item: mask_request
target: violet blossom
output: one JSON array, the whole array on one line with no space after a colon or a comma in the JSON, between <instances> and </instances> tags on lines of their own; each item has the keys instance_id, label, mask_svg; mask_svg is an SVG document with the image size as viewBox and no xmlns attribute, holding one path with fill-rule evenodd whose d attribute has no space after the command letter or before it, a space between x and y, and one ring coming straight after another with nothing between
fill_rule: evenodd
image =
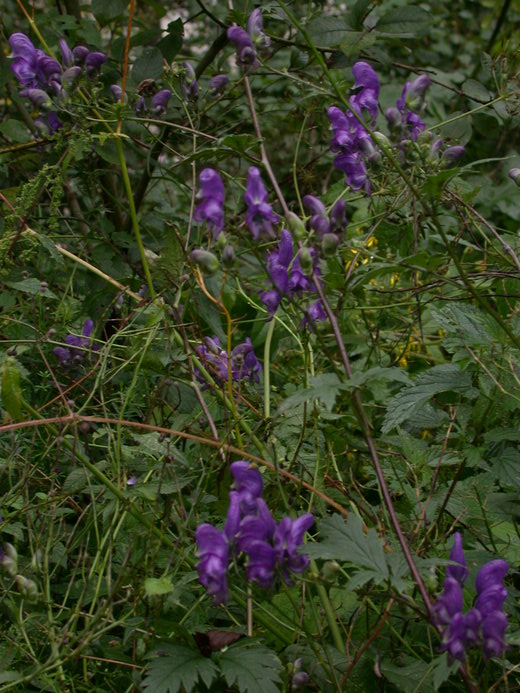
<instances>
[{"instance_id":1,"label":"violet blossom","mask_svg":"<svg viewBox=\"0 0 520 693\"><path fill-rule=\"evenodd\" d=\"M154 116L161 116L165 113L167 109L167 105L172 95L171 91L168 89L163 89L158 92L153 96L151 104L152 112Z\"/></svg>"},{"instance_id":2,"label":"violet blossom","mask_svg":"<svg viewBox=\"0 0 520 693\"><path fill-rule=\"evenodd\" d=\"M315 523L312 514L308 513L294 519L285 516L277 525L262 497L263 483L261 472L246 461L236 461L229 466L235 484L229 494L230 501L226 521L222 531L207 523L200 525L196 532L196 537L200 559L197 568L200 582L214 598L215 603L220 603L227 598L227 570L231 558L245 556L247 577L264 589L272 588L280 579L291 585L292 573L301 573L309 566L309 558L299 552L305 533Z\"/></svg>"},{"instance_id":3,"label":"violet blossom","mask_svg":"<svg viewBox=\"0 0 520 693\"><path fill-rule=\"evenodd\" d=\"M220 175L213 168L206 168L199 174L200 189L198 197L203 200L195 208L193 217L196 222L206 222L209 230L213 233L215 239L217 239L224 227L224 216L223 207L225 196L225 189Z\"/></svg>"},{"instance_id":4,"label":"violet blossom","mask_svg":"<svg viewBox=\"0 0 520 693\"><path fill-rule=\"evenodd\" d=\"M214 94L218 94L222 93L229 80L227 76L223 74L219 74L211 78L209 82L209 87L210 91Z\"/></svg>"},{"instance_id":5,"label":"violet blossom","mask_svg":"<svg viewBox=\"0 0 520 693\"><path fill-rule=\"evenodd\" d=\"M94 323L91 319L87 319L83 325L82 336L78 336L73 334L66 335L65 341L69 348L58 346L53 349L53 352L58 359L61 365L67 366L72 364L81 362L88 350L96 351L99 349L99 345L93 341L92 336Z\"/></svg>"},{"instance_id":6,"label":"violet blossom","mask_svg":"<svg viewBox=\"0 0 520 693\"><path fill-rule=\"evenodd\" d=\"M247 206L246 221L252 234L256 241L263 230L269 237L273 237L273 231L272 224L279 222L279 216L272 210L272 206L267 201L268 194L261 178L260 170L252 165L249 169L244 200Z\"/></svg>"},{"instance_id":7,"label":"violet blossom","mask_svg":"<svg viewBox=\"0 0 520 693\"><path fill-rule=\"evenodd\" d=\"M449 556L452 564L447 567L443 591L433 606L435 622L443 628L441 651L447 651L452 659L465 661L467 650L471 647L481 647L485 659L495 656L500 656L507 648L504 637L508 622L507 616L502 610L508 592L502 583L509 566L502 558L488 561L479 571L476 578L477 597L474 605L464 616L462 588L468 574L462 543L462 534L455 533L454 543Z\"/></svg>"},{"instance_id":8,"label":"violet blossom","mask_svg":"<svg viewBox=\"0 0 520 693\"><path fill-rule=\"evenodd\" d=\"M195 352L205 367L216 381L223 383L227 382L230 373L233 382L240 382L244 381L259 382L259 375L262 371L262 367L254 352L253 346L249 337L242 343L236 346L229 354L222 348L218 337L204 337L204 344L195 346ZM201 374L196 369L196 374L201 382L205 382Z\"/></svg>"}]
</instances>

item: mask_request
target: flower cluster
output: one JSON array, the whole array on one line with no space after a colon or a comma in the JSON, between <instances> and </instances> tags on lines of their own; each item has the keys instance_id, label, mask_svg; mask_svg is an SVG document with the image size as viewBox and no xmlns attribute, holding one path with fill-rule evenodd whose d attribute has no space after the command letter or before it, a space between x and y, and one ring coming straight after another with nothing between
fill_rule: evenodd
<instances>
[{"instance_id":1,"label":"flower cluster","mask_svg":"<svg viewBox=\"0 0 520 693\"><path fill-rule=\"evenodd\" d=\"M272 224L279 221L278 215L272 210L272 206L267 201L268 194L261 178L260 170L252 165L249 169L244 200L247 206L246 217L246 221L252 234L256 241L262 231L268 236L272 238L273 234Z\"/></svg>"},{"instance_id":2,"label":"flower cluster","mask_svg":"<svg viewBox=\"0 0 520 693\"><path fill-rule=\"evenodd\" d=\"M384 134L374 131L377 119L380 86L377 74L367 62L357 62L352 69L355 82L352 95L349 100L350 109L344 112L335 105L327 109L334 135L330 143L330 150L337 154L334 159L335 166L344 172L346 177L346 184L354 190L362 190L370 194L369 167L379 164L382 158L380 148L392 147L396 148L396 155L400 163L405 163L409 151L417 152L419 143L421 149L426 152L425 158L430 166L449 166L456 162L465 152L464 147L459 145L445 147L442 139L432 141L431 133L425 132L425 124L421 118L426 108L425 96L431 80L427 75L420 75L415 80L406 82L401 95L395 106L387 109L385 115L390 135L390 141ZM421 146L426 143L425 149Z\"/></svg>"},{"instance_id":3,"label":"flower cluster","mask_svg":"<svg viewBox=\"0 0 520 693\"><path fill-rule=\"evenodd\" d=\"M263 32L263 19L260 9L255 9L251 14L248 23L248 32L238 26L233 26L228 28L227 35L230 41L235 44L236 50L236 59L239 66L250 71L255 70L258 66L257 51L262 52L269 48L270 44L270 38Z\"/></svg>"},{"instance_id":4,"label":"flower cluster","mask_svg":"<svg viewBox=\"0 0 520 693\"><path fill-rule=\"evenodd\" d=\"M481 645L485 659L502 654L506 648L504 636L508 621L507 617L502 608L507 595L507 590L502 583L508 569L508 564L502 559L491 560L482 567L476 577L477 598L473 607L463 614L463 597L462 588L468 574L462 543L462 535L456 532L453 547L450 553L450 559L454 564L447 567L443 592L433 607L437 624L445 627L441 651L447 650L452 659L465 660L467 648Z\"/></svg>"},{"instance_id":5,"label":"flower cluster","mask_svg":"<svg viewBox=\"0 0 520 693\"><path fill-rule=\"evenodd\" d=\"M206 222L209 229L217 240L224 227L224 216L223 207L225 196L225 189L220 175L213 168L205 168L200 174L199 178L200 184L199 198L202 200L195 208L193 217L196 222Z\"/></svg>"},{"instance_id":6,"label":"flower cluster","mask_svg":"<svg viewBox=\"0 0 520 693\"><path fill-rule=\"evenodd\" d=\"M87 319L83 326L81 337L73 334L68 334L64 341L71 347L69 348L58 346L53 349L53 352L58 359L61 365L67 366L72 364L81 362L88 349L95 351L99 350L99 345L92 341L92 335L94 323L91 319Z\"/></svg>"},{"instance_id":7,"label":"flower cluster","mask_svg":"<svg viewBox=\"0 0 520 693\"><path fill-rule=\"evenodd\" d=\"M86 77L93 77L106 60L106 55L97 51L91 51L85 46L79 45L71 50L63 38L59 42L62 59L62 64L41 50L35 48L31 40L24 33L14 33L9 38L13 60L10 67L22 87L21 96L28 98L36 107L46 113L45 117L40 117L35 120L36 127L46 134L51 133L61 126L55 108L56 101L66 99L71 89L75 87L84 71Z\"/></svg>"},{"instance_id":8,"label":"flower cluster","mask_svg":"<svg viewBox=\"0 0 520 693\"><path fill-rule=\"evenodd\" d=\"M198 527L195 534L200 558L197 568L200 581L218 604L224 602L228 596L227 573L231 557L246 556L247 578L268 590L280 579L291 585L291 573L303 573L310 563L308 557L298 552L305 533L315 523L312 514L308 513L293 520L286 515L277 525L262 497L263 481L260 472L244 460L231 463L230 470L234 480L234 486L229 495L229 509L223 530L219 531L212 524L204 523Z\"/></svg>"},{"instance_id":9,"label":"flower cluster","mask_svg":"<svg viewBox=\"0 0 520 693\"><path fill-rule=\"evenodd\" d=\"M270 253L267 258L266 267L275 288L262 293L260 297L272 316L275 313L284 296L292 298L305 292L312 292L316 290L313 280L306 272L313 271L319 275L319 268L316 263L316 257L314 249L303 248L293 257L293 240L290 232L284 228L277 250ZM308 308L307 313L308 318L313 321L327 319L320 301L317 301ZM302 261L306 266L302 268Z\"/></svg>"},{"instance_id":10,"label":"flower cluster","mask_svg":"<svg viewBox=\"0 0 520 693\"><path fill-rule=\"evenodd\" d=\"M220 382L227 382L230 371L232 380L236 382L246 380L258 382L262 367L254 352L253 346L248 336L245 341L234 348L229 355L221 346L219 337L206 337L203 344L195 347L195 352L214 379ZM205 382L198 372L196 371L202 382Z\"/></svg>"},{"instance_id":11,"label":"flower cluster","mask_svg":"<svg viewBox=\"0 0 520 693\"><path fill-rule=\"evenodd\" d=\"M355 94L350 97L349 103L351 110L344 112L336 106L328 108L328 115L334 132L334 136L330 144L331 151L337 152L334 162L335 166L346 174L346 182L353 190L364 189L368 193L370 190L365 159L372 160L376 155L369 132L374 128L377 117L380 84L376 73L368 63L358 62L353 66L352 70L355 81L353 90Z\"/></svg>"}]
</instances>

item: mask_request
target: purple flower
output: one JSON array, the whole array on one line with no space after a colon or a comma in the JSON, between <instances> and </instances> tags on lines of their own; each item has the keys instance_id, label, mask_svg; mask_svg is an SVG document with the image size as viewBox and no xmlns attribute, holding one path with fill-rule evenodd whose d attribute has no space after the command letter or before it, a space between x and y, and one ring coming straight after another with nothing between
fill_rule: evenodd
<instances>
[{"instance_id":1,"label":"purple flower","mask_svg":"<svg viewBox=\"0 0 520 693\"><path fill-rule=\"evenodd\" d=\"M452 659L456 659L462 661L465 659L466 649L465 644L466 628L465 618L461 611L453 615L453 617L444 633L443 642L439 651L447 650Z\"/></svg>"},{"instance_id":2,"label":"purple flower","mask_svg":"<svg viewBox=\"0 0 520 693\"><path fill-rule=\"evenodd\" d=\"M235 489L238 494L242 506L246 512L253 512L256 507L256 500L262 495L263 487L263 481L259 470L246 461L238 461L230 464L230 470L235 482Z\"/></svg>"},{"instance_id":3,"label":"purple flower","mask_svg":"<svg viewBox=\"0 0 520 693\"><path fill-rule=\"evenodd\" d=\"M460 158L465 155L465 150L464 146L460 145L454 145L449 147L443 152L442 159L445 164L449 166L456 162Z\"/></svg>"},{"instance_id":4,"label":"purple flower","mask_svg":"<svg viewBox=\"0 0 520 693\"><path fill-rule=\"evenodd\" d=\"M163 89L158 92L153 96L151 105L153 114L156 116L160 116L164 114L167 109L167 105L172 95L171 91L168 89Z\"/></svg>"},{"instance_id":5,"label":"purple flower","mask_svg":"<svg viewBox=\"0 0 520 693\"><path fill-rule=\"evenodd\" d=\"M199 197L203 200L194 210L194 219L198 222L206 222L215 239L217 239L224 227L224 218L223 207L225 195L225 189L220 175L213 168L206 168L201 172L199 177L200 185Z\"/></svg>"},{"instance_id":6,"label":"purple flower","mask_svg":"<svg viewBox=\"0 0 520 693\"><path fill-rule=\"evenodd\" d=\"M278 562L283 570L284 581L289 583L289 572L302 573L309 566L309 558L298 553L299 548L303 542L304 535L314 523L314 519L312 513L307 513L294 520L287 516L282 519L275 531L273 542Z\"/></svg>"},{"instance_id":7,"label":"purple flower","mask_svg":"<svg viewBox=\"0 0 520 693\"><path fill-rule=\"evenodd\" d=\"M262 367L255 354L250 338L246 338L245 342L238 345L232 350L229 359L227 352L221 347L220 340L216 337L204 337L204 344L195 347L196 353L215 380L226 383L230 370L232 381L242 381L246 380L258 382ZM204 383L202 376L196 371L197 377Z\"/></svg>"},{"instance_id":8,"label":"purple flower","mask_svg":"<svg viewBox=\"0 0 520 693\"><path fill-rule=\"evenodd\" d=\"M247 379L251 381L259 382L259 374L262 370L262 367L254 352L253 346L250 338L248 336L245 341L234 348L231 353L231 359L234 377L239 381Z\"/></svg>"},{"instance_id":9,"label":"purple flower","mask_svg":"<svg viewBox=\"0 0 520 693\"><path fill-rule=\"evenodd\" d=\"M263 230L269 237L273 237L273 231L272 224L278 222L279 218L277 214L273 212L271 205L266 201L268 194L266 189L262 181L260 171L257 167L250 167L249 169L246 190L244 197L247 206L246 221L252 234L256 241Z\"/></svg>"},{"instance_id":10,"label":"purple flower","mask_svg":"<svg viewBox=\"0 0 520 693\"><path fill-rule=\"evenodd\" d=\"M480 594L484 593L487 589L497 584L501 584L508 570L508 566L507 562L501 559L496 559L486 563L479 571L476 578L476 585L477 593Z\"/></svg>"},{"instance_id":11,"label":"purple flower","mask_svg":"<svg viewBox=\"0 0 520 693\"><path fill-rule=\"evenodd\" d=\"M330 231L330 221L325 207L319 199L311 195L304 196L302 201L304 206L311 212L311 217L310 224L311 228L317 232L318 236L322 236Z\"/></svg>"},{"instance_id":12,"label":"purple flower","mask_svg":"<svg viewBox=\"0 0 520 693\"><path fill-rule=\"evenodd\" d=\"M453 617L458 613L462 611L463 605L463 598L461 585L455 578L449 577L445 578L443 592L437 601L433 604L433 610L438 623L444 625L449 625Z\"/></svg>"},{"instance_id":13,"label":"purple flower","mask_svg":"<svg viewBox=\"0 0 520 693\"><path fill-rule=\"evenodd\" d=\"M89 52L85 59L85 70L87 77L92 77L96 75L100 68L102 64L106 63L107 57L103 53L96 51L92 52Z\"/></svg>"},{"instance_id":14,"label":"purple flower","mask_svg":"<svg viewBox=\"0 0 520 693\"><path fill-rule=\"evenodd\" d=\"M45 137L51 135L55 132L61 127L62 127L62 123L59 121L57 113L52 110L43 117L39 117L35 118L34 122L35 126L40 134Z\"/></svg>"},{"instance_id":15,"label":"purple flower","mask_svg":"<svg viewBox=\"0 0 520 693\"><path fill-rule=\"evenodd\" d=\"M112 84L110 87L110 91L115 102L117 103L121 101L122 93L122 87L116 84Z\"/></svg>"},{"instance_id":16,"label":"purple flower","mask_svg":"<svg viewBox=\"0 0 520 693\"><path fill-rule=\"evenodd\" d=\"M248 21L248 32L255 47L260 50L264 50L268 48L271 42L269 37L263 32L263 17L260 9L256 8L251 14Z\"/></svg>"},{"instance_id":17,"label":"purple flower","mask_svg":"<svg viewBox=\"0 0 520 693\"><path fill-rule=\"evenodd\" d=\"M73 48L72 52L74 59L74 63L77 65L83 65L86 59L90 52L88 48L82 45L79 45Z\"/></svg>"},{"instance_id":18,"label":"purple flower","mask_svg":"<svg viewBox=\"0 0 520 693\"><path fill-rule=\"evenodd\" d=\"M62 57L62 62L64 66L69 67L74 66L74 55L67 43L64 39L60 39L59 44Z\"/></svg>"},{"instance_id":19,"label":"purple flower","mask_svg":"<svg viewBox=\"0 0 520 693\"><path fill-rule=\"evenodd\" d=\"M507 648L504 638L505 633L508 623L507 615L501 611L494 611L484 618L481 624L481 630L483 642L483 651L485 659L492 657L499 657Z\"/></svg>"},{"instance_id":20,"label":"purple flower","mask_svg":"<svg viewBox=\"0 0 520 693\"><path fill-rule=\"evenodd\" d=\"M368 113L371 129L375 126L378 110L378 101L380 89L380 85L378 77L373 68L367 62L358 62L352 67L352 72L355 79L355 83L353 89L356 93L348 100L351 106L362 118Z\"/></svg>"},{"instance_id":21,"label":"purple flower","mask_svg":"<svg viewBox=\"0 0 520 693\"><path fill-rule=\"evenodd\" d=\"M461 586L463 586L468 574L464 552L462 544L462 535L460 532L456 532L454 536L454 543L449 556L450 561L458 565L451 565L446 568L446 577L452 578L458 581Z\"/></svg>"},{"instance_id":22,"label":"purple flower","mask_svg":"<svg viewBox=\"0 0 520 693\"><path fill-rule=\"evenodd\" d=\"M219 74L211 78L209 82L209 87L212 93L217 94L221 93L224 89L228 82L229 81L227 76L223 74Z\"/></svg>"},{"instance_id":23,"label":"purple flower","mask_svg":"<svg viewBox=\"0 0 520 693\"><path fill-rule=\"evenodd\" d=\"M258 62L252 40L249 34L242 28L238 26L233 26L228 28L227 33L228 39L235 44L236 50L236 60L238 65L244 69L252 71L258 67Z\"/></svg>"},{"instance_id":24,"label":"purple flower","mask_svg":"<svg viewBox=\"0 0 520 693\"><path fill-rule=\"evenodd\" d=\"M182 89L185 100L190 101L196 101L199 95L199 91L195 71L190 62L184 61L182 64L185 69L185 74L182 83Z\"/></svg>"},{"instance_id":25,"label":"purple flower","mask_svg":"<svg viewBox=\"0 0 520 693\"><path fill-rule=\"evenodd\" d=\"M213 596L215 604L223 603L228 596L227 573L229 562L228 544L225 536L210 524L205 523L198 527L195 534L200 560L197 566L199 580L209 594Z\"/></svg>"},{"instance_id":26,"label":"purple flower","mask_svg":"<svg viewBox=\"0 0 520 693\"><path fill-rule=\"evenodd\" d=\"M91 319L87 319L83 325L82 336L68 334L65 339L70 348L57 346L53 350L54 355L59 359L60 365L68 365L74 362L81 362L85 354L88 349L99 350L99 345L93 342L91 337L94 327L94 323Z\"/></svg>"}]
</instances>

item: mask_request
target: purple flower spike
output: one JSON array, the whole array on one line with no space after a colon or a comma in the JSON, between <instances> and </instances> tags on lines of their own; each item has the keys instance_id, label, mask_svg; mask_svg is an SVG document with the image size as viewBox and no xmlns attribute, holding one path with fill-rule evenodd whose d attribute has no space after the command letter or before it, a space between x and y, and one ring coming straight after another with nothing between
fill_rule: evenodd
<instances>
[{"instance_id":1,"label":"purple flower spike","mask_svg":"<svg viewBox=\"0 0 520 693\"><path fill-rule=\"evenodd\" d=\"M464 661L466 653L465 650L465 645L466 625L464 616L461 612L457 612L452 618L448 627L445 632L443 643L440 649L442 651L447 650L451 658L455 660Z\"/></svg>"},{"instance_id":2,"label":"purple flower spike","mask_svg":"<svg viewBox=\"0 0 520 693\"><path fill-rule=\"evenodd\" d=\"M380 86L379 80L377 75L373 68L366 62L358 62L353 66L352 71L355 81L354 89L360 91L350 98L350 104L359 115L363 117L363 111L368 112L371 120L371 127L374 127L377 117Z\"/></svg>"},{"instance_id":3,"label":"purple flower spike","mask_svg":"<svg viewBox=\"0 0 520 693\"><path fill-rule=\"evenodd\" d=\"M249 34L242 28L238 26L233 26L227 29L227 33L228 39L235 44L236 50L236 56L237 64L244 69L252 71L258 67L258 62L252 40Z\"/></svg>"},{"instance_id":4,"label":"purple flower spike","mask_svg":"<svg viewBox=\"0 0 520 693\"><path fill-rule=\"evenodd\" d=\"M196 101L199 95L199 91L195 71L190 62L184 61L182 64L185 69L184 79L182 83L182 89L185 100L190 101Z\"/></svg>"},{"instance_id":5,"label":"purple flower spike","mask_svg":"<svg viewBox=\"0 0 520 693\"><path fill-rule=\"evenodd\" d=\"M152 101L152 111L155 116L160 116L164 114L167 109L167 105L172 95L171 91L167 89L163 89L158 92L153 96Z\"/></svg>"},{"instance_id":6,"label":"purple flower spike","mask_svg":"<svg viewBox=\"0 0 520 693\"><path fill-rule=\"evenodd\" d=\"M227 575L229 560L228 544L223 534L210 524L202 524L197 529L195 535L198 547L198 551L201 558L197 566L198 575L201 583L214 598L215 605L224 602L228 596Z\"/></svg>"},{"instance_id":7,"label":"purple flower spike","mask_svg":"<svg viewBox=\"0 0 520 693\"><path fill-rule=\"evenodd\" d=\"M200 195L202 202L198 204L194 211L194 220L198 222L206 222L209 230L213 233L215 239L217 239L224 227L224 216L223 207L225 195L225 189L220 175L213 168L206 168L201 172L199 177L200 185Z\"/></svg>"},{"instance_id":8,"label":"purple flower spike","mask_svg":"<svg viewBox=\"0 0 520 693\"><path fill-rule=\"evenodd\" d=\"M263 230L269 237L273 237L273 231L272 224L278 222L279 218L277 214L273 212L272 207L266 200L268 195L267 191L262 181L260 170L256 167L250 167L249 170L244 200L247 206L246 221L252 234L256 241Z\"/></svg>"},{"instance_id":9,"label":"purple flower spike","mask_svg":"<svg viewBox=\"0 0 520 693\"><path fill-rule=\"evenodd\" d=\"M210 79L209 83L209 87L212 93L219 94L223 92L225 87L229 81L227 76L223 74L219 74L221 75L216 75Z\"/></svg>"},{"instance_id":10,"label":"purple flower spike","mask_svg":"<svg viewBox=\"0 0 520 693\"><path fill-rule=\"evenodd\" d=\"M74 57L73 53L64 39L60 39L59 44L62 57L62 62L64 66L69 67L74 66Z\"/></svg>"},{"instance_id":11,"label":"purple flower spike","mask_svg":"<svg viewBox=\"0 0 520 693\"><path fill-rule=\"evenodd\" d=\"M95 51L96 52L89 52L85 59L85 69L87 77L92 77L96 75L100 68L102 64L106 63L107 57L103 53Z\"/></svg>"},{"instance_id":12,"label":"purple flower spike","mask_svg":"<svg viewBox=\"0 0 520 693\"><path fill-rule=\"evenodd\" d=\"M261 496L263 489L263 482L262 477L258 469L251 466L247 461L238 461L230 464L230 470L235 482L235 489L239 495L241 504L243 508L253 512L256 507L256 500Z\"/></svg>"},{"instance_id":13,"label":"purple flower spike","mask_svg":"<svg viewBox=\"0 0 520 693\"><path fill-rule=\"evenodd\" d=\"M457 580L462 587L468 574L464 552L462 544L462 533L456 532L454 536L454 543L449 556L450 560L458 565L451 565L446 568L446 576Z\"/></svg>"},{"instance_id":14,"label":"purple flower spike","mask_svg":"<svg viewBox=\"0 0 520 693\"><path fill-rule=\"evenodd\" d=\"M508 570L508 566L507 562L501 559L495 559L485 564L479 571L476 578L476 585L477 593L481 594L490 587L497 584L501 584Z\"/></svg>"},{"instance_id":15,"label":"purple flower spike","mask_svg":"<svg viewBox=\"0 0 520 693\"><path fill-rule=\"evenodd\" d=\"M501 611L495 611L490 614L482 621L481 628L483 643L483 651L485 659L492 657L499 657L507 648L504 638L505 633L508 623L508 617Z\"/></svg>"},{"instance_id":16,"label":"purple flower spike","mask_svg":"<svg viewBox=\"0 0 520 693\"><path fill-rule=\"evenodd\" d=\"M434 603L433 608L438 624L448 625L451 621L454 615L462 611L463 605L463 597L460 583L455 578L447 577L444 582L444 589L439 599Z\"/></svg>"}]
</instances>

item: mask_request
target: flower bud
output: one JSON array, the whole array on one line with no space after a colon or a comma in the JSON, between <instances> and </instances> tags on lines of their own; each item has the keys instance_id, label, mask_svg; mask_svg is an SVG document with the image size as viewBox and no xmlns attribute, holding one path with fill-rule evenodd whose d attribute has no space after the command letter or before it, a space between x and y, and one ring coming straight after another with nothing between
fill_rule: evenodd
<instances>
[{"instance_id":1,"label":"flower bud","mask_svg":"<svg viewBox=\"0 0 520 693\"><path fill-rule=\"evenodd\" d=\"M5 543L3 552L0 548L0 564L7 574L14 578L17 572L17 554L16 550L13 545L9 543Z\"/></svg>"},{"instance_id":2,"label":"flower bud","mask_svg":"<svg viewBox=\"0 0 520 693\"><path fill-rule=\"evenodd\" d=\"M322 573L323 579L327 581L327 582L331 582L336 576L340 569L339 564L335 561L330 560L325 562L322 568Z\"/></svg>"},{"instance_id":3,"label":"flower bud","mask_svg":"<svg viewBox=\"0 0 520 693\"><path fill-rule=\"evenodd\" d=\"M219 263L217 257L211 252L201 249L195 249L190 254L190 259L202 269L202 271L209 275L212 275L216 273L219 267Z\"/></svg>"},{"instance_id":4,"label":"flower bud","mask_svg":"<svg viewBox=\"0 0 520 693\"><path fill-rule=\"evenodd\" d=\"M413 111L419 111L423 105L426 92L431 82L430 78L426 75L421 75L412 81L407 91L405 101L408 108Z\"/></svg>"},{"instance_id":5,"label":"flower bud","mask_svg":"<svg viewBox=\"0 0 520 693\"><path fill-rule=\"evenodd\" d=\"M509 171L508 175L519 188L520 186L520 168L513 168Z\"/></svg>"},{"instance_id":6,"label":"flower bud","mask_svg":"<svg viewBox=\"0 0 520 693\"><path fill-rule=\"evenodd\" d=\"M338 236L334 233L327 233L322 237L321 249L324 257L331 257L335 255L337 248L339 244L339 240Z\"/></svg>"},{"instance_id":7,"label":"flower bud","mask_svg":"<svg viewBox=\"0 0 520 693\"><path fill-rule=\"evenodd\" d=\"M38 588L35 582L19 574L15 576L15 581L19 590L23 597L24 597L31 601L35 601L38 596Z\"/></svg>"},{"instance_id":8,"label":"flower bud","mask_svg":"<svg viewBox=\"0 0 520 693\"><path fill-rule=\"evenodd\" d=\"M49 96L46 92L41 89L35 88L30 88L25 90L23 94L38 108L45 110L49 110L52 108L52 104L51 100Z\"/></svg>"},{"instance_id":9,"label":"flower bud","mask_svg":"<svg viewBox=\"0 0 520 693\"><path fill-rule=\"evenodd\" d=\"M290 231L293 237L297 240L302 240L307 236L306 232L305 225L301 219L293 212L289 212L286 217L286 221Z\"/></svg>"},{"instance_id":10,"label":"flower bud","mask_svg":"<svg viewBox=\"0 0 520 693\"><path fill-rule=\"evenodd\" d=\"M301 267L304 273L308 273L312 272L313 268L313 257L308 247L302 247L298 252L297 257L299 261Z\"/></svg>"},{"instance_id":11,"label":"flower bud","mask_svg":"<svg viewBox=\"0 0 520 693\"><path fill-rule=\"evenodd\" d=\"M391 144L387 137L382 132L376 131L372 133L373 139L376 143L382 150L386 151L390 151L391 147Z\"/></svg>"},{"instance_id":12,"label":"flower bud","mask_svg":"<svg viewBox=\"0 0 520 693\"><path fill-rule=\"evenodd\" d=\"M446 149L443 154L443 162L447 165L453 164L465 154L465 148L461 145L454 145Z\"/></svg>"},{"instance_id":13,"label":"flower bud","mask_svg":"<svg viewBox=\"0 0 520 693\"><path fill-rule=\"evenodd\" d=\"M235 260L235 255L234 250L232 246L228 244L224 248L222 252L222 261L225 268L230 268L234 264Z\"/></svg>"},{"instance_id":14,"label":"flower bud","mask_svg":"<svg viewBox=\"0 0 520 693\"><path fill-rule=\"evenodd\" d=\"M81 67L77 66L71 66L64 71L62 75L62 84L65 89L69 89L75 86L78 82L81 76L82 71Z\"/></svg>"},{"instance_id":15,"label":"flower bud","mask_svg":"<svg viewBox=\"0 0 520 693\"><path fill-rule=\"evenodd\" d=\"M219 74L211 78L209 82L209 87L210 91L214 94L221 94L224 90L229 80L227 76L223 74Z\"/></svg>"},{"instance_id":16,"label":"flower bud","mask_svg":"<svg viewBox=\"0 0 520 693\"><path fill-rule=\"evenodd\" d=\"M386 109L385 114L384 114L387 121L388 127L390 131L394 131L400 128L402 124L401 118L401 114L396 107L390 107Z\"/></svg>"}]
</instances>

